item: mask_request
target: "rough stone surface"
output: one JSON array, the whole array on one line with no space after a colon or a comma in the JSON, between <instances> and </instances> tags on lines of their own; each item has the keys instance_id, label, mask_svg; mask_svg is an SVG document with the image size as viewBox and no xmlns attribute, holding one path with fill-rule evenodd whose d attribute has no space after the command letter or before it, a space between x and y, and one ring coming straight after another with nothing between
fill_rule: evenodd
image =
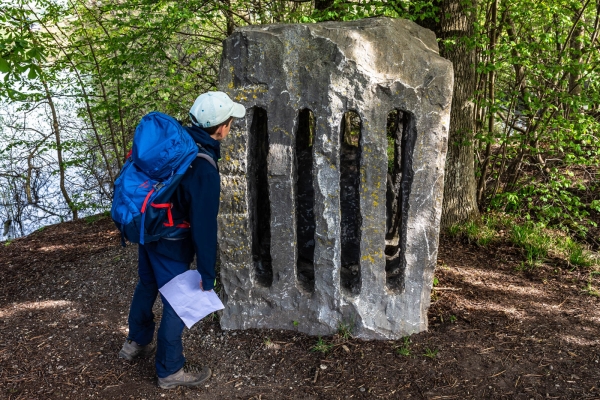
<instances>
[{"instance_id":1,"label":"rough stone surface","mask_svg":"<svg viewBox=\"0 0 600 400\"><path fill-rule=\"evenodd\" d=\"M224 329L271 328L296 330L316 335L334 334L341 323L351 326L355 336L370 339L392 339L427 329L427 312L437 254L453 76L451 63L439 56L435 34L409 21L381 17L350 22L242 27L224 42L219 88L247 107L247 118L237 121L221 150L222 200L219 221L220 260L226 307L220 322ZM388 113L399 109L396 146L400 149L394 172L388 174ZM352 110L361 118L358 146L345 151L343 115ZM311 145L298 143L296 136L309 119L300 116L305 109L311 110L314 126ZM355 189L343 187L355 183Z\"/></svg>"}]
</instances>

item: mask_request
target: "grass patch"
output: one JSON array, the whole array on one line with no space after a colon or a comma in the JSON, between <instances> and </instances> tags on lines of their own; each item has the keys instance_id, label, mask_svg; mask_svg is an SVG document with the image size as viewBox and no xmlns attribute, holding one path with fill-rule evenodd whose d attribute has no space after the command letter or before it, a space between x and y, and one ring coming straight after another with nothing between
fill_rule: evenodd
<instances>
[{"instance_id":1,"label":"grass patch","mask_svg":"<svg viewBox=\"0 0 600 400\"><path fill-rule=\"evenodd\" d=\"M596 297L600 297L600 292L594 287L590 281L589 280L583 290L584 292L590 296Z\"/></svg>"},{"instance_id":2,"label":"grass patch","mask_svg":"<svg viewBox=\"0 0 600 400\"><path fill-rule=\"evenodd\" d=\"M396 353L402 356L410 356L410 339L411 338L407 337L402 338L403 344L395 348L396 352Z\"/></svg>"},{"instance_id":3,"label":"grass patch","mask_svg":"<svg viewBox=\"0 0 600 400\"><path fill-rule=\"evenodd\" d=\"M593 285L594 277L599 276L600 276L600 271L593 271L589 274L586 285L583 289L583 291L587 294L591 296L598 297L600 297L600 291Z\"/></svg>"},{"instance_id":4,"label":"grass patch","mask_svg":"<svg viewBox=\"0 0 600 400\"><path fill-rule=\"evenodd\" d=\"M572 240L572 239L568 237L564 239L563 245L564 251L566 258L570 264L574 266L587 268L594 265L595 261L590 252L585 249L582 245Z\"/></svg>"},{"instance_id":5,"label":"grass patch","mask_svg":"<svg viewBox=\"0 0 600 400\"><path fill-rule=\"evenodd\" d=\"M438 349L433 349L433 350L429 348L425 348L425 352L423 355L426 357L433 359L436 357L439 351Z\"/></svg>"},{"instance_id":6,"label":"grass patch","mask_svg":"<svg viewBox=\"0 0 600 400\"><path fill-rule=\"evenodd\" d=\"M484 214L481 218L463 223L455 225L449 228L448 232L451 236L455 236L465 238L469 243L473 243L481 247L485 247L489 245L497 239L500 238L506 226L510 226L511 222L509 216L502 214Z\"/></svg>"},{"instance_id":7,"label":"grass patch","mask_svg":"<svg viewBox=\"0 0 600 400\"><path fill-rule=\"evenodd\" d=\"M568 235L563 231L547 229L545 224L528 220L524 221L504 213L489 213L483 215L479 218L465 223L455 225L448 229L448 235L464 239L470 243L482 247L488 246L496 241L506 240L522 250L524 260L516 270L530 270L541 264L550 256L563 259L570 267L589 268L597 264L599 257Z\"/></svg>"},{"instance_id":8,"label":"grass patch","mask_svg":"<svg viewBox=\"0 0 600 400\"><path fill-rule=\"evenodd\" d=\"M323 338L319 336L317 343L311 348L311 351L323 353L325 354L331 350L333 346L333 344L327 343Z\"/></svg>"},{"instance_id":9,"label":"grass patch","mask_svg":"<svg viewBox=\"0 0 600 400\"><path fill-rule=\"evenodd\" d=\"M340 321L338 324L338 331L337 329L338 336L344 340L348 340L348 339L352 338L353 329L353 325L355 325L351 322L353 321L349 322Z\"/></svg>"},{"instance_id":10,"label":"grass patch","mask_svg":"<svg viewBox=\"0 0 600 400\"><path fill-rule=\"evenodd\" d=\"M530 266L536 265L542 262L548 255L548 253L552 244L552 241L549 235L545 233L540 225L529 222L522 224L516 224L511 228L510 237L511 242L522 249L526 260L525 262Z\"/></svg>"},{"instance_id":11,"label":"grass patch","mask_svg":"<svg viewBox=\"0 0 600 400\"><path fill-rule=\"evenodd\" d=\"M96 222L104 219L110 216L110 212L109 211L105 211L99 214L87 216L83 218L86 223L88 224L92 224Z\"/></svg>"},{"instance_id":12,"label":"grass patch","mask_svg":"<svg viewBox=\"0 0 600 400\"><path fill-rule=\"evenodd\" d=\"M528 270L543 262L550 255L551 255L565 260L569 266L583 268L589 268L596 264L597 260L593 253L585 248L585 246L577 242L563 232L554 230L554 231L547 230L543 224L530 222L519 224L515 224L511 227L510 234L510 241L516 246L522 248L525 260L517 270Z\"/></svg>"}]
</instances>

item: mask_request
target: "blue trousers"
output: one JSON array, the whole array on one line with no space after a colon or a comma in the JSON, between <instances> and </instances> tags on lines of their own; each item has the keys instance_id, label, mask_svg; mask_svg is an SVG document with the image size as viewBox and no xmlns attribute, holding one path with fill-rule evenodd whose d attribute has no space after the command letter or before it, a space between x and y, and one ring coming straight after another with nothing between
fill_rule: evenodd
<instances>
[{"instance_id":1,"label":"blue trousers","mask_svg":"<svg viewBox=\"0 0 600 400\"><path fill-rule=\"evenodd\" d=\"M129 328L129 334L128 338L143 346L148 344L152 341L155 329L154 316L152 309L160 288L174 277L188 270L189 264L173 260L157 253L147 246L139 245L138 252L138 268L139 280L133 296L128 320ZM186 359L183 355L182 336L184 324L165 298L161 295L163 306L163 312L157 336L156 369L158 377L163 378L176 372L183 367Z\"/></svg>"}]
</instances>

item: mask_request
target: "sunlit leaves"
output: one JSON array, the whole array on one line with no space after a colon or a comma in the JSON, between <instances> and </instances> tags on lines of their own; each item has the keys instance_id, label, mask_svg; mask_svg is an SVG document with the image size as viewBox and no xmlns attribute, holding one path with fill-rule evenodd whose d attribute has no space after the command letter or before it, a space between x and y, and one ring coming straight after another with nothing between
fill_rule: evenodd
<instances>
[{"instance_id":1,"label":"sunlit leaves","mask_svg":"<svg viewBox=\"0 0 600 400\"><path fill-rule=\"evenodd\" d=\"M591 43L596 34L599 7L593 2L562 0L500 0L499 36L494 51L496 55L494 65L488 64L490 54L488 17L490 2L481 1L480 5L477 34L481 58L477 69L483 80L478 95L478 104L484 112L479 127L488 127L485 123L490 107L486 73L496 71L494 110L500 119L493 133L483 128L477 135L481 147L491 143L495 151L490 155L492 167L488 172L488 198L483 201L493 207L500 207L510 211L534 216L539 219L571 229L585 230L590 195L584 197L579 193L595 191L594 172L600 165L600 143L596 137L600 131L600 115L598 111L600 82L600 56L597 42ZM582 180L574 170L585 170L588 178ZM588 7L582 11L584 3Z\"/></svg>"},{"instance_id":2,"label":"sunlit leaves","mask_svg":"<svg viewBox=\"0 0 600 400\"><path fill-rule=\"evenodd\" d=\"M39 30L39 25L34 22L37 20L36 13L45 13L42 2L36 1L12 0L1 0L0 5L0 71L4 74L4 91L8 94L13 93L9 89L13 82L18 82L25 78L34 79L38 76L39 72L38 64L45 61L46 57L52 53L48 50L44 35Z\"/></svg>"}]
</instances>

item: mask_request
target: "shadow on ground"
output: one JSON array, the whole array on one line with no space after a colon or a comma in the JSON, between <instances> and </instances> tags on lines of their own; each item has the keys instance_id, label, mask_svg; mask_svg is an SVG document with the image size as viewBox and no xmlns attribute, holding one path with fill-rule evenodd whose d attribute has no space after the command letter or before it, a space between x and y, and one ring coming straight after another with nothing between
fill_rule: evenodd
<instances>
[{"instance_id":1,"label":"shadow on ground","mask_svg":"<svg viewBox=\"0 0 600 400\"><path fill-rule=\"evenodd\" d=\"M81 221L55 225L8 244L0 243L0 397L11 399L99 398L148 399L181 398L225 399L344 399L351 398L478 399L599 399L600 365L598 299L583 292L587 277L586 272L546 266L528 273L515 270L522 260L518 251L503 243L483 249L442 237L436 274L439 282L433 292L429 316L430 330L405 340L367 342L338 336L322 338L324 352L313 350L319 339L292 331L254 330L221 332L217 316L209 317L184 334L186 356L193 361L208 364L215 374L202 388L161 391L156 386L152 359L126 363L115 356L125 338L128 306L136 281L136 246L120 247L118 234L108 218L89 223ZM154 309L160 318L160 304Z\"/></svg>"}]
</instances>

